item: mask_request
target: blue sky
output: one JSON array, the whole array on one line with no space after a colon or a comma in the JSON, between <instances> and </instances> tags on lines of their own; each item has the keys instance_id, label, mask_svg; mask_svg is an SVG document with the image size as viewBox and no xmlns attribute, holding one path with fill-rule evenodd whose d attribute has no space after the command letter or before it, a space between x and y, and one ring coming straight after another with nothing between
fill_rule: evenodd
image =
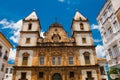
<instances>
[{"instance_id":1,"label":"blue sky","mask_svg":"<svg viewBox=\"0 0 120 80\"><path fill-rule=\"evenodd\" d=\"M96 18L102 7L106 1L107 0L0 0L1 5L0 6L0 30L10 41L13 45L16 45L16 42L10 37L14 36L14 38L16 38L18 37L14 34L16 31L19 32L20 27L19 28L16 26L20 26L21 23L21 19L25 18L26 17L35 9L38 16L39 17L42 28L42 31L47 31L50 25L51 24L55 22L55 18L57 17L59 23L63 25L65 30L69 33L69 37L71 34L71 29L70 29L73 17L74 17L77 8L81 14L82 14L87 18L88 18L92 29L92 33L94 40L95 45L98 46L96 45L102 46L102 42L100 34L97 28L99 28L98 27L97 23ZM18 32L17 34L19 34ZM14 27L11 27L12 26Z\"/></svg>"}]
</instances>

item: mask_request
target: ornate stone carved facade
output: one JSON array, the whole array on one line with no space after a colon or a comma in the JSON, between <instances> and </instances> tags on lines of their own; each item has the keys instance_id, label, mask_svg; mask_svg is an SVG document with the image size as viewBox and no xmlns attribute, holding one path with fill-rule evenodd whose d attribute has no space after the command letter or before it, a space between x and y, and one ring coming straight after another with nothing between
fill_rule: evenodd
<instances>
[{"instance_id":1,"label":"ornate stone carved facade","mask_svg":"<svg viewBox=\"0 0 120 80\"><path fill-rule=\"evenodd\" d=\"M21 74L25 74L25 79L30 80L73 80L86 80L86 78L89 78L87 73L88 71L91 72L92 78L94 78L94 80L100 80L99 67L97 64L97 60L95 51L95 47L94 47L89 26L87 19L83 16L77 11L74 19L72 25L72 31L73 33L71 37L69 39L68 34L63 28L63 26L57 23L51 24L47 32L44 33L45 37L43 39L41 36L37 36L40 31L39 29L41 28L39 24L38 26L38 19L35 13L36 12L34 12L29 16L27 18L28 23L30 21L28 20L32 21L32 26L33 25L38 28L37 29L31 28L31 32L22 30L21 35L21 40L19 45L18 48L17 54L19 54L28 55L21 53L26 51L27 53L31 54L29 60L33 61L31 63L33 64L29 64L29 66L26 65L26 66L21 65L21 60L20 62L21 56L17 55L14 68L15 70L13 80L20 80L24 79L24 76ZM22 39L26 38L29 36L22 36L26 31L28 35L31 35L31 37L28 37L32 40L31 41L29 44L22 44ZM89 54L91 63L86 65L84 55L88 55L89 52ZM86 43L82 43L82 39L83 37L86 38ZM80 27L80 23L83 23L82 28L84 28L81 32ZM32 16L32 15L36 16L33 20L30 19L33 17L29 17ZM25 23L28 25L30 24ZM33 33L35 36L34 38ZM28 76L31 75L31 77ZM25 26L24 24L23 27ZM35 32L36 32L38 33L34 33ZM17 73L18 75L15 74Z\"/></svg>"}]
</instances>

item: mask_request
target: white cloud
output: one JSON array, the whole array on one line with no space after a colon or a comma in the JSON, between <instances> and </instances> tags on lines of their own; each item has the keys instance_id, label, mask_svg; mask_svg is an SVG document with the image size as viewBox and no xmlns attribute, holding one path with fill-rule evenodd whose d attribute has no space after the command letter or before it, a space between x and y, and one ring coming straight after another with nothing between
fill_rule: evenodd
<instances>
[{"instance_id":1,"label":"white cloud","mask_svg":"<svg viewBox=\"0 0 120 80\"><path fill-rule=\"evenodd\" d=\"M103 58L105 55L105 51L103 46L101 45L97 45L96 48L96 53L98 58Z\"/></svg>"},{"instance_id":2,"label":"white cloud","mask_svg":"<svg viewBox=\"0 0 120 80\"><path fill-rule=\"evenodd\" d=\"M64 0L57 0L60 2L64 2Z\"/></svg>"},{"instance_id":3,"label":"white cloud","mask_svg":"<svg viewBox=\"0 0 120 80\"><path fill-rule=\"evenodd\" d=\"M44 33L44 31L41 31L40 36L43 38L45 38Z\"/></svg>"},{"instance_id":4,"label":"white cloud","mask_svg":"<svg viewBox=\"0 0 120 80\"><path fill-rule=\"evenodd\" d=\"M98 25L92 24L91 27L92 30L97 29L98 29Z\"/></svg>"},{"instance_id":5,"label":"white cloud","mask_svg":"<svg viewBox=\"0 0 120 80\"><path fill-rule=\"evenodd\" d=\"M93 39L93 41L97 43L102 42L102 40L100 39Z\"/></svg>"},{"instance_id":6,"label":"white cloud","mask_svg":"<svg viewBox=\"0 0 120 80\"><path fill-rule=\"evenodd\" d=\"M15 49L10 49L9 59L13 59L14 60L16 56L16 49L14 48Z\"/></svg>"},{"instance_id":7,"label":"white cloud","mask_svg":"<svg viewBox=\"0 0 120 80\"><path fill-rule=\"evenodd\" d=\"M22 25L22 20L18 20L17 22L11 21L7 21L7 19L4 19L0 21L0 24L3 25L2 29L8 29L8 28L12 30L13 31L11 31L13 35L9 38L15 43L18 43L19 35L20 37L20 32Z\"/></svg>"}]
</instances>

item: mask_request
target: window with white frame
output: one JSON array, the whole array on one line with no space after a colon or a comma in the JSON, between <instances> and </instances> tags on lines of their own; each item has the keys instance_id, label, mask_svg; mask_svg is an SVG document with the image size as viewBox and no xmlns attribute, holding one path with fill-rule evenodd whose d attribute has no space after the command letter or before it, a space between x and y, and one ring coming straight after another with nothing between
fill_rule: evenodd
<instances>
[{"instance_id":1,"label":"window with white frame","mask_svg":"<svg viewBox=\"0 0 120 80\"><path fill-rule=\"evenodd\" d=\"M44 65L44 56L40 56L40 65Z\"/></svg>"},{"instance_id":2,"label":"window with white frame","mask_svg":"<svg viewBox=\"0 0 120 80\"><path fill-rule=\"evenodd\" d=\"M112 6L111 4L108 8L108 11L111 13L113 9L112 10Z\"/></svg>"},{"instance_id":3,"label":"window with white frame","mask_svg":"<svg viewBox=\"0 0 120 80\"><path fill-rule=\"evenodd\" d=\"M111 27L109 27L108 30L109 34L112 34L113 32L113 31Z\"/></svg>"},{"instance_id":4,"label":"window with white frame","mask_svg":"<svg viewBox=\"0 0 120 80\"><path fill-rule=\"evenodd\" d=\"M113 58L112 51L111 49L108 49L109 54L110 58Z\"/></svg>"},{"instance_id":5,"label":"window with white frame","mask_svg":"<svg viewBox=\"0 0 120 80\"><path fill-rule=\"evenodd\" d=\"M106 11L103 15L106 20L107 17L107 13Z\"/></svg>"},{"instance_id":6,"label":"window with white frame","mask_svg":"<svg viewBox=\"0 0 120 80\"><path fill-rule=\"evenodd\" d=\"M101 17L99 22L102 23L103 23L103 19Z\"/></svg>"},{"instance_id":7,"label":"window with white frame","mask_svg":"<svg viewBox=\"0 0 120 80\"><path fill-rule=\"evenodd\" d=\"M55 65L56 58L54 57L52 57L52 65Z\"/></svg>"},{"instance_id":8,"label":"window with white frame","mask_svg":"<svg viewBox=\"0 0 120 80\"><path fill-rule=\"evenodd\" d=\"M107 37L107 33L105 31L104 33L105 39Z\"/></svg>"},{"instance_id":9,"label":"window with white frame","mask_svg":"<svg viewBox=\"0 0 120 80\"><path fill-rule=\"evenodd\" d=\"M61 57L58 57L58 65L61 65Z\"/></svg>"},{"instance_id":10,"label":"window with white frame","mask_svg":"<svg viewBox=\"0 0 120 80\"><path fill-rule=\"evenodd\" d=\"M114 45L113 48L114 52L117 58L119 51L117 45Z\"/></svg>"},{"instance_id":11,"label":"window with white frame","mask_svg":"<svg viewBox=\"0 0 120 80\"><path fill-rule=\"evenodd\" d=\"M116 20L115 22L114 20L113 25L116 29L117 31L118 28L118 24Z\"/></svg>"},{"instance_id":12,"label":"window with white frame","mask_svg":"<svg viewBox=\"0 0 120 80\"><path fill-rule=\"evenodd\" d=\"M57 57L53 56L52 59L52 65L61 65L61 57L59 56L55 56Z\"/></svg>"},{"instance_id":13,"label":"window with white frame","mask_svg":"<svg viewBox=\"0 0 120 80\"><path fill-rule=\"evenodd\" d=\"M69 58L68 56L68 61L69 65L73 65L74 63L74 59L71 55Z\"/></svg>"}]
</instances>

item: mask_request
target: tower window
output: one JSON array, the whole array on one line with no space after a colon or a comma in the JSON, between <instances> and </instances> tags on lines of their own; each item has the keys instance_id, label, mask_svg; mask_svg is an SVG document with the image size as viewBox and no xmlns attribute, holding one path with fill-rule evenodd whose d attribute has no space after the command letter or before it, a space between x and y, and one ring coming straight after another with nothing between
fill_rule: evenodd
<instances>
[{"instance_id":1,"label":"tower window","mask_svg":"<svg viewBox=\"0 0 120 80\"><path fill-rule=\"evenodd\" d=\"M90 53L86 52L84 53L85 63L86 64L90 64Z\"/></svg>"},{"instance_id":2,"label":"tower window","mask_svg":"<svg viewBox=\"0 0 120 80\"><path fill-rule=\"evenodd\" d=\"M30 38L26 38L26 43L30 43Z\"/></svg>"},{"instance_id":3,"label":"tower window","mask_svg":"<svg viewBox=\"0 0 120 80\"><path fill-rule=\"evenodd\" d=\"M28 60L29 54L27 53L25 53L22 55L23 57L22 65L27 65L28 64Z\"/></svg>"},{"instance_id":4,"label":"tower window","mask_svg":"<svg viewBox=\"0 0 120 80\"><path fill-rule=\"evenodd\" d=\"M74 72L70 72L69 75L70 78L73 78L74 76Z\"/></svg>"},{"instance_id":5,"label":"tower window","mask_svg":"<svg viewBox=\"0 0 120 80\"><path fill-rule=\"evenodd\" d=\"M86 38L82 38L82 43L86 43L86 41L87 43Z\"/></svg>"},{"instance_id":6,"label":"tower window","mask_svg":"<svg viewBox=\"0 0 120 80\"><path fill-rule=\"evenodd\" d=\"M28 26L28 30L31 30L32 29L32 25L31 22Z\"/></svg>"},{"instance_id":7,"label":"tower window","mask_svg":"<svg viewBox=\"0 0 120 80\"><path fill-rule=\"evenodd\" d=\"M69 57L68 60L70 65L73 65L74 61L73 62L73 57Z\"/></svg>"},{"instance_id":8,"label":"tower window","mask_svg":"<svg viewBox=\"0 0 120 80\"><path fill-rule=\"evenodd\" d=\"M84 26L82 22L80 25L80 29L83 30L84 30Z\"/></svg>"},{"instance_id":9,"label":"tower window","mask_svg":"<svg viewBox=\"0 0 120 80\"><path fill-rule=\"evenodd\" d=\"M28 56L25 56L24 58L23 56L23 60L22 65L27 65L28 63Z\"/></svg>"}]
</instances>

